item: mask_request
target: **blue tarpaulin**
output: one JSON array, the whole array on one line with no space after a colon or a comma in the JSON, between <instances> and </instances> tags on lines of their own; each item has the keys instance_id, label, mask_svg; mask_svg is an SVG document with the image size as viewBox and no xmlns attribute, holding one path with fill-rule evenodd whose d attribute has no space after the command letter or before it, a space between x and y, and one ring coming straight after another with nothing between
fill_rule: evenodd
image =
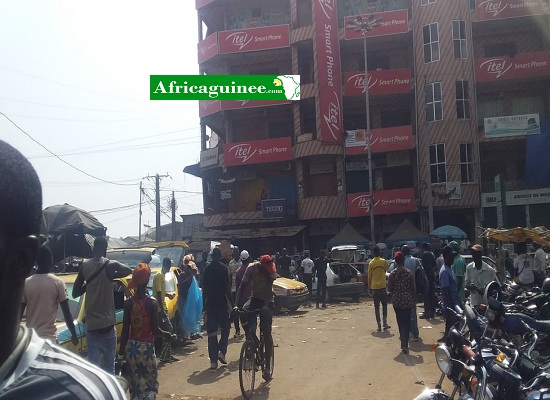
<instances>
[{"instance_id":1,"label":"blue tarpaulin","mask_svg":"<svg viewBox=\"0 0 550 400\"><path fill-rule=\"evenodd\" d=\"M531 187L550 187L550 168L548 168L548 158L550 155L550 122L543 122L541 125L541 133L534 135L528 135L527 140L526 153L525 174L524 181Z\"/></svg>"}]
</instances>

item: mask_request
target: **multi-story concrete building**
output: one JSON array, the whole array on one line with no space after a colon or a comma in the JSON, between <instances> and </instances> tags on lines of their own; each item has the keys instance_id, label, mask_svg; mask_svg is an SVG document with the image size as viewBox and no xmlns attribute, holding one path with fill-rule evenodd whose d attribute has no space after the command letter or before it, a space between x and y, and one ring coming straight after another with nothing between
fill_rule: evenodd
<instances>
[{"instance_id":1,"label":"multi-story concrete building","mask_svg":"<svg viewBox=\"0 0 550 400\"><path fill-rule=\"evenodd\" d=\"M550 108L550 9L546 0L196 0L199 30L198 57L202 74L298 74L302 77L300 102L200 101L202 148L200 170L203 178L205 227L232 239L263 238L261 251L276 250L285 245L292 250L321 249L347 220L369 238L369 187L366 139L365 60L362 34L346 26L358 15L374 15L381 22L367 34L367 61L376 241L384 241L406 217L427 233L432 219L435 227L446 224L458 225L473 238L478 226L550 224L550 170L547 120ZM506 190L495 192L495 176ZM217 147L208 148L209 137L218 139Z\"/></svg>"}]
</instances>

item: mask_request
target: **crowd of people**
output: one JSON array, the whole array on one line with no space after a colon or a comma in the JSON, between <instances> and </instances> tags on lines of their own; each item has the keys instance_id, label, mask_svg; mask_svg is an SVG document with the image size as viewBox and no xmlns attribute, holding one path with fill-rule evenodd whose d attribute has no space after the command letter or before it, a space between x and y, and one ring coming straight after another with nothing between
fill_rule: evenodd
<instances>
[{"instance_id":1,"label":"crowd of people","mask_svg":"<svg viewBox=\"0 0 550 400\"><path fill-rule=\"evenodd\" d=\"M52 273L53 262L51 251L38 240L42 215L41 184L35 171L26 158L11 146L0 140L0 238L0 309L4 320L0 328L0 396L7 399L34 398L126 399L124 390L115 374L117 336L116 338L113 280L130 276L129 285L134 294L124 302L123 326L119 350L132 399L154 399L158 391L157 354L161 362L176 361L171 351L172 334L180 328L185 338L200 338L202 311L205 310L210 368L216 371L218 363L225 364L230 330L233 323L236 338L242 337L241 328L247 337L256 329L256 311L260 310L260 326L264 334L267 366L272 356L273 283L277 276L290 277L296 265L284 248L276 261L267 253L254 262L248 251L233 247L231 262L222 264L220 248L214 248L211 253L212 260L204 268L201 281L202 293L198 288L197 267L191 254L184 257L184 267L178 274L178 320L174 327L167 315L166 298L173 296L166 292L164 275L170 271L172 260L165 257L161 271L154 276L152 295L147 291L152 269L145 262L132 268L106 258L107 240L101 237L95 239L92 258L84 260L74 283L72 297L76 298L86 293L85 303L88 361L56 345L56 313L60 305L74 345L79 343L69 306L65 283ZM409 340L420 341L417 318L433 319L439 309L445 318L445 338L451 323L449 309L462 304L468 288L472 307L481 305L484 288L492 281L502 281L506 269L518 284L528 286L540 283L545 278L546 252L541 246L535 246L535 257L528 256L526 244L517 245L517 256L513 262L505 250L499 251L496 270L483 261L483 248L477 244L470 247L473 262L466 265L458 243L452 242L433 253L428 243L423 244L420 257L414 257L406 244L395 253L391 265L381 255L380 249L375 247L368 268L368 288L373 297L377 330L388 330L388 296L395 311L402 353L408 354ZM326 307L327 254L323 250L314 261L306 251L298 272L312 294L312 283L317 280L316 306ZM425 312L417 317L419 282L425 278L426 283L421 285ZM271 371L267 367L262 378L271 380ZM26 325L19 324L26 311Z\"/></svg>"}]
</instances>

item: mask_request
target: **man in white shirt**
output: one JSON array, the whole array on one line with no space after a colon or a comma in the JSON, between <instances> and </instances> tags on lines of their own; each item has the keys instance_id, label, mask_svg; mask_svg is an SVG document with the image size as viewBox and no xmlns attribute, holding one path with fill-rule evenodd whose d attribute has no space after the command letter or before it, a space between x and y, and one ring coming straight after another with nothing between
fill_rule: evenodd
<instances>
[{"instance_id":1,"label":"man in white shirt","mask_svg":"<svg viewBox=\"0 0 550 400\"><path fill-rule=\"evenodd\" d=\"M465 275L466 287L470 293L470 302L473 307L479 306L483 301L484 292L487 285L492 282L498 280L495 270L482 260L483 250L482 245L476 244L471 247L472 257L474 261L467 265Z\"/></svg>"},{"instance_id":2,"label":"man in white shirt","mask_svg":"<svg viewBox=\"0 0 550 400\"><path fill-rule=\"evenodd\" d=\"M546 253L539 243L533 243L533 247L536 249L534 257L534 261L533 268L535 276L536 284L541 285L545 277L545 272L547 264L546 259Z\"/></svg>"},{"instance_id":3,"label":"man in white shirt","mask_svg":"<svg viewBox=\"0 0 550 400\"><path fill-rule=\"evenodd\" d=\"M301 267L303 270L303 281L306 285L308 289L309 295L307 305L309 308L311 305L310 300L312 293L312 272L314 264L313 260L311 260L309 250L304 250L304 254L305 258L301 263Z\"/></svg>"},{"instance_id":4,"label":"man in white shirt","mask_svg":"<svg viewBox=\"0 0 550 400\"><path fill-rule=\"evenodd\" d=\"M242 262L240 256L240 251L237 246L233 246L232 251L232 258L228 264L228 269L231 282L231 291L234 304L236 300L236 273L238 269L242 266ZM235 330L234 338L237 338L241 336L239 321L239 316L240 315L236 314L232 317Z\"/></svg>"}]
</instances>

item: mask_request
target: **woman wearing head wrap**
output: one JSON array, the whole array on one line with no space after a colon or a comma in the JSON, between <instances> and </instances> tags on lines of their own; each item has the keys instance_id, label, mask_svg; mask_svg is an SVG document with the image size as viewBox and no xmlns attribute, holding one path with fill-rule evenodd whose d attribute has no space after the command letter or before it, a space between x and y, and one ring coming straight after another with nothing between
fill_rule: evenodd
<instances>
[{"instance_id":1,"label":"woman wearing head wrap","mask_svg":"<svg viewBox=\"0 0 550 400\"><path fill-rule=\"evenodd\" d=\"M128 367L126 376L128 380L131 399L155 399L158 392L158 376L157 365L154 347L154 336L163 336L169 340L172 334L159 328L158 314L159 306L157 300L148 294L147 285L151 272L150 267L144 263L140 263L134 268L131 280L129 282L129 288L134 290L134 295L125 302L123 324L119 354L120 358L124 356Z\"/></svg>"},{"instance_id":2,"label":"woman wearing head wrap","mask_svg":"<svg viewBox=\"0 0 550 400\"><path fill-rule=\"evenodd\" d=\"M388 280L388 289L395 312L400 335L402 353L407 354L409 353L408 345L411 320L411 309L415 307L416 289L414 275L405 266L405 255L400 250L394 254L394 259L396 267L391 273Z\"/></svg>"}]
</instances>

